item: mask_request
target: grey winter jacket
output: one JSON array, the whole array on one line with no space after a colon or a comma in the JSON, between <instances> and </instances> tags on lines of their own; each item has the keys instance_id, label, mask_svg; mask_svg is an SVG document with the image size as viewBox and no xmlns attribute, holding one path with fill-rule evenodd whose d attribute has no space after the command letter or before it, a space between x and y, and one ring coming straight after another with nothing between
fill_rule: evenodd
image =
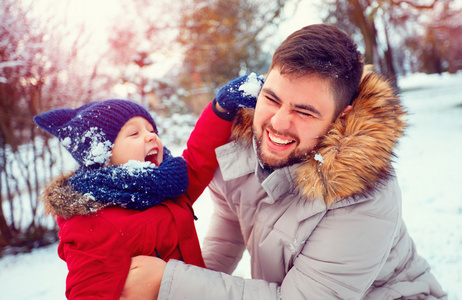
<instances>
[{"instance_id":1,"label":"grey winter jacket","mask_svg":"<svg viewBox=\"0 0 462 300\"><path fill-rule=\"evenodd\" d=\"M353 105L353 111L345 122L337 121L324 139L322 146L315 151L324 160L314 159L314 154L299 164L269 172L260 168L251 139L251 116L238 119L236 140L216 150L220 166L210 186L215 209L203 249L204 259L208 270L173 261L168 262L162 281L159 299L402 299L446 299L445 294L424 259L418 256L402 219L401 192L391 164L394 148L404 129L404 111L388 84L372 73L366 73L361 83L360 92ZM250 252L252 280L230 276L246 248Z\"/></svg>"}]
</instances>

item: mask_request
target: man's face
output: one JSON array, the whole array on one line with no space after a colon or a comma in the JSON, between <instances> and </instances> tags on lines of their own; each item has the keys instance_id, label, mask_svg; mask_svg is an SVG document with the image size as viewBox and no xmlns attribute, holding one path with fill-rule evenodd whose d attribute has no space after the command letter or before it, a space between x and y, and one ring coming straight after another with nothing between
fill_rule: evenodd
<instances>
[{"instance_id":1,"label":"man's face","mask_svg":"<svg viewBox=\"0 0 462 300\"><path fill-rule=\"evenodd\" d=\"M272 69L267 77L258 98L255 110L254 123L254 130L257 141L257 152L260 160L266 167L279 168L296 163L309 154L316 145L318 141L327 131L333 121L335 105L329 82L314 76L308 76L296 78L281 75L277 69Z\"/></svg>"}]
</instances>

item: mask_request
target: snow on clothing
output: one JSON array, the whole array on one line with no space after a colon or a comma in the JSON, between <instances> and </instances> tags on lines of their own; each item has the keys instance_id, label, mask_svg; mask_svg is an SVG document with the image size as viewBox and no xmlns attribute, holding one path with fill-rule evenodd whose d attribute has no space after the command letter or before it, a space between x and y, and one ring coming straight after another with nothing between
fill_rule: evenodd
<instances>
[{"instance_id":1,"label":"snow on clothing","mask_svg":"<svg viewBox=\"0 0 462 300\"><path fill-rule=\"evenodd\" d=\"M394 146L404 130L405 112L388 84L372 73L367 72L361 81L360 92L353 104L353 109L346 119L337 119L319 147L304 162L270 172L262 169L257 160L252 139L251 123L252 113L242 116L233 131L238 139L217 149L219 167L210 186L215 207L209 231L203 245L203 255L207 267L217 271L205 270L173 260L168 262L163 277L158 299L393 299L446 299L445 295L425 260L418 256L402 219L401 192L391 164ZM232 273L246 248L250 252L252 279L244 279L227 275Z\"/></svg>"},{"instance_id":2,"label":"snow on clothing","mask_svg":"<svg viewBox=\"0 0 462 300\"><path fill-rule=\"evenodd\" d=\"M155 164L148 162L130 161L120 166L112 166L95 168L80 167L69 180L69 184L77 191L86 195L90 195L98 201L104 204L111 204L129 209L144 210L159 204L166 199L176 197L182 194L187 190L188 184L187 164L182 157L173 157L167 148L163 146L163 161L157 168Z\"/></svg>"},{"instance_id":3,"label":"snow on clothing","mask_svg":"<svg viewBox=\"0 0 462 300\"><path fill-rule=\"evenodd\" d=\"M111 99L107 100L91 102L83 105L75 109L69 108L56 109L34 116L34 122L42 129L59 138L60 143L66 148L79 165L91 168L100 168L105 164L109 163L112 147L119 132L126 122L133 117L138 116L142 117L152 125L156 134L157 132L157 127L154 120L148 111L142 106L132 101L120 99Z\"/></svg>"},{"instance_id":4,"label":"snow on clothing","mask_svg":"<svg viewBox=\"0 0 462 300\"><path fill-rule=\"evenodd\" d=\"M174 199L164 201L159 205L143 211L130 210L117 207L108 207L82 195L66 185L68 177L61 178L45 191L44 198L47 209L58 215L60 243L58 249L59 256L67 263L69 271L66 284L66 296L70 299L119 299L131 264L131 257L138 255L158 256L167 261L172 258L181 259L189 264L204 266L199 244L193 221L194 217L191 206L209 183L217 166L214 149L228 141L232 122L222 120L214 113L209 105L200 117L184 151L183 156L188 164L189 186L186 193Z\"/></svg>"}]
</instances>

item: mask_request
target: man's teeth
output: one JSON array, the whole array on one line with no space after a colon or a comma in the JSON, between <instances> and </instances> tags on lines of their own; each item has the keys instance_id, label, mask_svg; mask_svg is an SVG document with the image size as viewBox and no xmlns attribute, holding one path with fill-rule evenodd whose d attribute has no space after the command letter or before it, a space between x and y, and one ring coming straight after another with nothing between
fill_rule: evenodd
<instances>
[{"instance_id":1,"label":"man's teeth","mask_svg":"<svg viewBox=\"0 0 462 300\"><path fill-rule=\"evenodd\" d=\"M282 139L275 136L270 133L269 132L269 137L272 142L278 144L285 145L289 144L293 142L293 140Z\"/></svg>"}]
</instances>

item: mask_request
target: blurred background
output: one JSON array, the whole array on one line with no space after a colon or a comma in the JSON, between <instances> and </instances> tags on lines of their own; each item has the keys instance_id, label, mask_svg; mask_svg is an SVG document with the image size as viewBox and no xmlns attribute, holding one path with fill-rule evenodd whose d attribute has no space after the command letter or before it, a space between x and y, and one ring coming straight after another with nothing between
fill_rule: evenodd
<instances>
[{"instance_id":1,"label":"blurred background","mask_svg":"<svg viewBox=\"0 0 462 300\"><path fill-rule=\"evenodd\" d=\"M462 0L190 0L58 0L0 0L0 234L0 256L24 252L57 242L57 226L51 218L45 216L38 196L51 178L67 170L71 160L50 136L46 135L35 126L31 117L42 112L62 107L76 107L91 101L113 98L130 99L143 105L155 115L165 145L181 144L205 105L212 100L217 89L233 78L249 72L265 73L269 67L273 51L290 33L308 24L323 23L336 25L354 38L364 55L367 63L371 63L398 88L399 77L413 73L455 73L462 68Z\"/></svg>"}]
</instances>

